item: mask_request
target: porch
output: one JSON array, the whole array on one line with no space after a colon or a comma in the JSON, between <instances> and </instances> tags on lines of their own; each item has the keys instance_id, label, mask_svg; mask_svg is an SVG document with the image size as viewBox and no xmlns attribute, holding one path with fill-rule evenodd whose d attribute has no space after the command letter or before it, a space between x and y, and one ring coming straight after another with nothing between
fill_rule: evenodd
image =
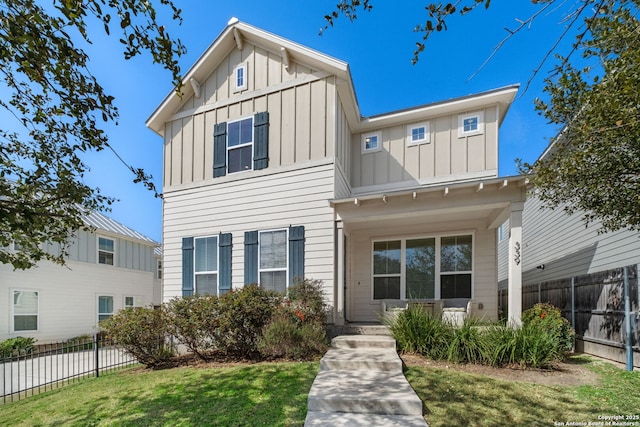
<instances>
[{"instance_id":1,"label":"porch","mask_svg":"<svg viewBox=\"0 0 640 427\"><path fill-rule=\"evenodd\" d=\"M470 300L475 315L488 320L498 320L497 284L497 229L507 218L512 223L509 248L519 253L510 254L509 271L510 295L520 295L521 280L520 257L521 215L526 192L526 180L523 176L499 179L491 179L378 194L371 194L331 201L336 213L336 285L334 299L336 303L334 315L337 324L379 322L385 311L382 301L404 304L421 302L441 312L446 308L463 308L465 313ZM520 300L509 304L509 318L516 322L520 320Z\"/></svg>"}]
</instances>

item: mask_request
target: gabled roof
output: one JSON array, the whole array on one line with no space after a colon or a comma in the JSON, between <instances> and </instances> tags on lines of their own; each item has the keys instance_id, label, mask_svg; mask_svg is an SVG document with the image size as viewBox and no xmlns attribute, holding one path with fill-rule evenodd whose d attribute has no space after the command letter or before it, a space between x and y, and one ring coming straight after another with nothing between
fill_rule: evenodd
<instances>
[{"instance_id":1,"label":"gabled roof","mask_svg":"<svg viewBox=\"0 0 640 427\"><path fill-rule=\"evenodd\" d=\"M164 123L179 109L183 102L190 98L194 93L194 89L189 83L192 78L199 82L204 81L225 57L237 46L236 36L244 42L250 43L274 52L281 52L284 48L291 61L302 63L316 69L326 71L337 76L348 84L353 104L357 107L349 67L347 63L302 45L260 29L239 21L235 18L230 20L227 26L195 63L183 77L182 99L175 91L170 92L147 120L146 125L160 135L164 134Z\"/></svg>"},{"instance_id":2,"label":"gabled roof","mask_svg":"<svg viewBox=\"0 0 640 427\"><path fill-rule=\"evenodd\" d=\"M175 91L170 92L146 121L146 126L160 135L164 136L164 125L195 92L190 82L192 78L199 82L204 81L209 75L239 43L247 42L271 51L285 54L290 60L337 76L337 90L352 132L360 132L395 124L423 119L427 116L443 115L458 111L468 111L488 105L495 104L499 105L497 123L501 123L519 88L518 84L425 105L362 118L360 111L348 63L334 58L325 54L232 18L227 26L183 77L182 97L178 96Z\"/></svg>"},{"instance_id":3,"label":"gabled roof","mask_svg":"<svg viewBox=\"0 0 640 427\"><path fill-rule=\"evenodd\" d=\"M152 239L118 222L98 212L92 212L84 216L83 220L88 227L95 228L98 232L102 231L112 235L117 235L142 242L154 246L160 245Z\"/></svg>"}]
</instances>

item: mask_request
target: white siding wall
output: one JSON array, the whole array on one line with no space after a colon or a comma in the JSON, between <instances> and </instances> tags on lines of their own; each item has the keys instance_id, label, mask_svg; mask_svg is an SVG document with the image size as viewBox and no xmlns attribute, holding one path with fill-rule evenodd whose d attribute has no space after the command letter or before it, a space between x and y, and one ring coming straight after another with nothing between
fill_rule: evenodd
<instances>
[{"instance_id":1,"label":"white siding wall","mask_svg":"<svg viewBox=\"0 0 640 427\"><path fill-rule=\"evenodd\" d=\"M523 216L523 284L529 284L577 275L589 274L604 270L640 263L640 239L638 233L627 231L620 231L598 235L599 223L593 223L586 228L579 213L571 216L566 215L562 209L541 209L541 201L534 196L526 201ZM505 271L507 259L504 253L509 248L500 246L501 255L500 280L506 279ZM535 268L543 264L546 265L544 269Z\"/></svg>"},{"instance_id":2,"label":"white siding wall","mask_svg":"<svg viewBox=\"0 0 640 427\"><path fill-rule=\"evenodd\" d=\"M114 296L114 312L124 307L124 296L140 296L144 305L151 305L153 296L153 273L74 261L69 261L67 267L61 266L47 262L42 262L35 268L25 271L13 271L10 266L0 264L0 340L16 336L25 336L34 337L41 343L69 338L84 334L93 334L97 332L97 295ZM35 332L10 333L11 317L11 289L21 289L37 291L39 295L39 330Z\"/></svg>"},{"instance_id":3,"label":"white siding wall","mask_svg":"<svg viewBox=\"0 0 640 427\"><path fill-rule=\"evenodd\" d=\"M486 319L497 320L497 280L495 230L488 230L477 223L472 222L438 223L434 226L425 221L424 225L418 226L397 225L390 222L388 227L372 229L357 230L350 233L351 280L349 284L349 294L347 298L349 306L349 320L365 322L378 321L381 304L380 300L373 300L372 267L372 240L384 238L405 238L413 236L450 236L474 231L474 253L473 300L482 303L484 307L480 315L486 315Z\"/></svg>"},{"instance_id":4,"label":"white siding wall","mask_svg":"<svg viewBox=\"0 0 640 427\"><path fill-rule=\"evenodd\" d=\"M182 295L182 273L181 245L183 237L215 235L219 233L233 233L232 265L232 279L234 289L244 285L244 231L284 228L290 225L303 225L305 229L305 277L323 281L328 304L333 304L334 213L327 201L334 197L334 166L329 160L302 167L262 174L258 176L235 174L235 179L213 185L196 186L166 192L164 196L164 302Z\"/></svg>"}]
</instances>

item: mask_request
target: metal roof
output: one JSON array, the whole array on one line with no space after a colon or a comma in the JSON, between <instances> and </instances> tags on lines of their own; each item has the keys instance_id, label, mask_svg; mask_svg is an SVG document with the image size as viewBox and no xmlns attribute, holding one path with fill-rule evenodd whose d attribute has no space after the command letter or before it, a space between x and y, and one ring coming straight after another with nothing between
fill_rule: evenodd
<instances>
[{"instance_id":1,"label":"metal roof","mask_svg":"<svg viewBox=\"0 0 640 427\"><path fill-rule=\"evenodd\" d=\"M91 212L83 218L83 220L87 226L92 227L98 230L120 235L126 237L148 243L155 246L160 244L152 239L118 222L98 212Z\"/></svg>"}]
</instances>

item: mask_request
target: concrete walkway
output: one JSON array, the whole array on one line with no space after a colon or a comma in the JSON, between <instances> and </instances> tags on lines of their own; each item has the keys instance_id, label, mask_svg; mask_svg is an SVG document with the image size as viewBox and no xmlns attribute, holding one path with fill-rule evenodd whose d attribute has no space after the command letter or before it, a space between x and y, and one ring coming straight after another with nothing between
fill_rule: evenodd
<instances>
[{"instance_id":1,"label":"concrete walkway","mask_svg":"<svg viewBox=\"0 0 640 427\"><path fill-rule=\"evenodd\" d=\"M394 339L390 336L378 335L346 335L337 337L332 340L332 347L321 360L319 373L314 381L308 397L308 412L304 426L339 426L398 427L402 426L417 427L428 427L423 417L423 404L402 374L402 362L396 352Z\"/></svg>"}]
</instances>

